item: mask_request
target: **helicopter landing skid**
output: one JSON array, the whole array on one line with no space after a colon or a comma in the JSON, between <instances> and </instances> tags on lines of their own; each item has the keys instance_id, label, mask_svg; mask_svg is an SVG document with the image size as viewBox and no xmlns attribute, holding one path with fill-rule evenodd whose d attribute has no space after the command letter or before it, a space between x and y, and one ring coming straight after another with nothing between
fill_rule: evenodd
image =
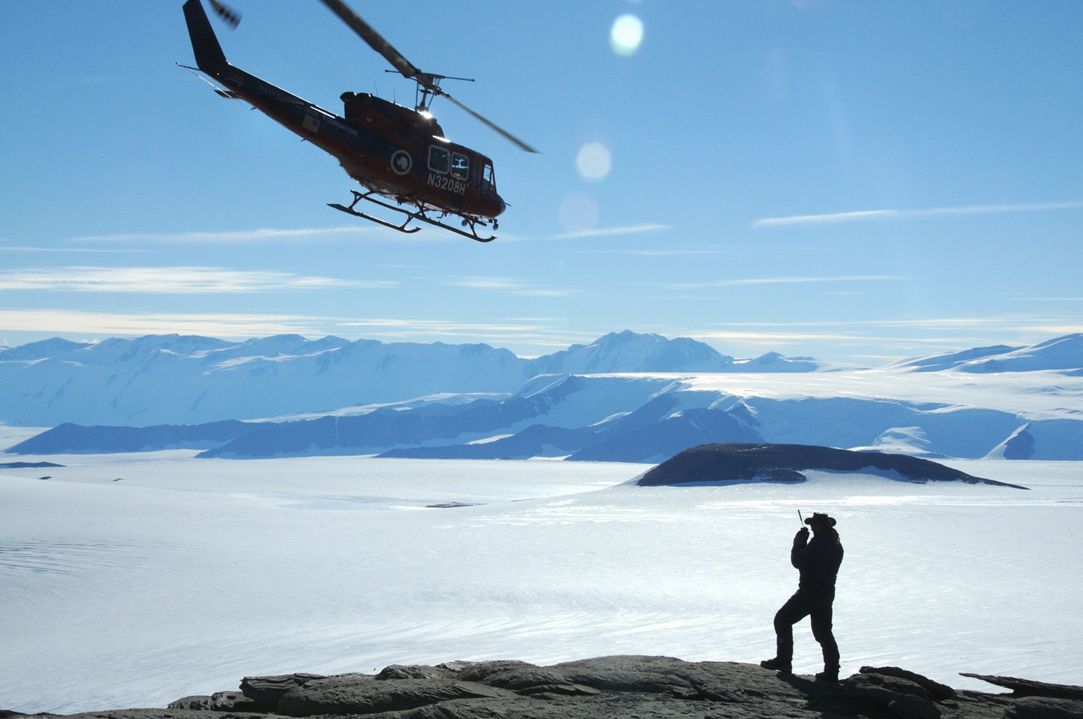
<instances>
[{"instance_id":1,"label":"helicopter landing skid","mask_svg":"<svg viewBox=\"0 0 1083 719\"><path fill-rule=\"evenodd\" d=\"M328 203L329 207L407 234L411 234L420 230L420 227L409 227L409 223L414 220L421 221L477 241L485 243L495 239L495 235L484 237L479 236L476 231L476 225L485 223L481 221L464 216L463 225L469 227L469 231L457 228L426 215L424 209L419 207L416 211L411 211L373 197L374 192L362 193L351 190L354 200L348 207L338 203ZM357 204L363 200L370 202L405 216L405 220L398 225L367 214L354 209Z\"/></svg>"},{"instance_id":2,"label":"helicopter landing skid","mask_svg":"<svg viewBox=\"0 0 1083 719\"><path fill-rule=\"evenodd\" d=\"M399 225L398 225L353 209L362 200L368 200L387 207L391 207L384 203L373 199L366 194L362 194L355 191L351 191L355 199L348 207L338 203L328 203L329 207L376 223L383 226L408 234L410 234L420 231L421 227L407 227L413 218L412 214L397 208L390 208L408 215L406 219Z\"/></svg>"}]
</instances>

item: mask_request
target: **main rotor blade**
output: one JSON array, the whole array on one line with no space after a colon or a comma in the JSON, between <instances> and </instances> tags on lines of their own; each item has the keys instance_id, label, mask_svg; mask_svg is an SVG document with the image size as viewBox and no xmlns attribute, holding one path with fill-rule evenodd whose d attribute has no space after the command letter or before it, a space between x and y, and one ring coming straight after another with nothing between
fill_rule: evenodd
<instances>
[{"instance_id":1,"label":"main rotor blade","mask_svg":"<svg viewBox=\"0 0 1083 719\"><path fill-rule=\"evenodd\" d=\"M322 0L322 2L377 52L383 56L404 77L414 80L433 94L445 97L472 116L523 150L532 153L539 153L536 149L458 101L439 87L439 81L443 76L423 72L411 63L371 26L363 20L340 0Z\"/></svg>"},{"instance_id":2,"label":"main rotor blade","mask_svg":"<svg viewBox=\"0 0 1083 719\"><path fill-rule=\"evenodd\" d=\"M522 150L532 153L539 153L539 151L486 118L457 100L442 90L438 93L449 100L454 104L514 144Z\"/></svg>"},{"instance_id":3,"label":"main rotor blade","mask_svg":"<svg viewBox=\"0 0 1083 719\"><path fill-rule=\"evenodd\" d=\"M357 15L340 0L323 0L321 1L362 38L368 44L377 52L383 56L395 69L405 77L417 80L427 87L432 85L431 80L427 80L421 70L411 63L375 30Z\"/></svg>"},{"instance_id":4,"label":"main rotor blade","mask_svg":"<svg viewBox=\"0 0 1083 719\"><path fill-rule=\"evenodd\" d=\"M209 0L212 10L229 25L232 29L236 29L240 22L241 18L240 13L219 0Z\"/></svg>"}]
</instances>

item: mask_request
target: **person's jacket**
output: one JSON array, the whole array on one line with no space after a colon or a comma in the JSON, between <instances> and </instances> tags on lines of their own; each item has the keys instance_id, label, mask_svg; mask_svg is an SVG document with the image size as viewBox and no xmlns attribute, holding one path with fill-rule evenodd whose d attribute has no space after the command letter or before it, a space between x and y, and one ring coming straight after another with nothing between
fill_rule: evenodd
<instances>
[{"instance_id":1,"label":"person's jacket","mask_svg":"<svg viewBox=\"0 0 1083 719\"><path fill-rule=\"evenodd\" d=\"M815 535L810 541L806 541L806 535L799 534L795 539L791 553L791 564L800 571L799 589L803 591L821 596L833 596L837 574L843 558L843 548L837 537L826 534Z\"/></svg>"}]
</instances>

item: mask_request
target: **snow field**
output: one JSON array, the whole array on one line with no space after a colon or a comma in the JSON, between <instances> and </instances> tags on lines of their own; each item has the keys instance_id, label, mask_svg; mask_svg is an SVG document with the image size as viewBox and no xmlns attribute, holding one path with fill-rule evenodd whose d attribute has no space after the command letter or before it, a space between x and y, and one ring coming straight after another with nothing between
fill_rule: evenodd
<instances>
[{"instance_id":1,"label":"snow field","mask_svg":"<svg viewBox=\"0 0 1083 719\"><path fill-rule=\"evenodd\" d=\"M1009 674L1050 681L1079 682L1074 670L1083 664L1083 627L1076 601L1083 560L1074 543L1083 508L1083 467L1077 462L951 461L971 474L1033 487L1028 491L958 484L912 485L876 478L812 473L808 484L640 489L627 483L647 465L529 461L425 461L360 458L319 458L237 461L192 459L192 451L131 455L49 457L66 468L0 471L0 709L68 712L106 707L162 705L182 695L232 688L243 675L289 672L371 672L391 663L433 663L455 659L514 658L543 663L615 653L667 654L683 658L757 661L773 654L772 615L797 585L787 554L800 510L836 515L847 554L840 575L835 624L846 674L865 664L897 664L959 687L990 688L957 676L958 671ZM796 671L818 671L819 653L806 622L796 628ZM425 505L450 501L479 505L436 510Z\"/></svg>"}]
</instances>

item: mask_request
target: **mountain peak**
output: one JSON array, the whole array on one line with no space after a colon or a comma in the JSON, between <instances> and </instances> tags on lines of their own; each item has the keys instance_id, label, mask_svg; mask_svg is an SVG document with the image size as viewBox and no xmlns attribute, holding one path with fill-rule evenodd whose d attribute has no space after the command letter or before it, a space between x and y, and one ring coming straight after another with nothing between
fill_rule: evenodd
<instances>
[{"instance_id":1,"label":"mountain peak","mask_svg":"<svg viewBox=\"0 0 1083 719\"><path fill-rule=\"evenodd\" d=\"M670 339L654 333L638 333L628 329L603 335L589 345L573 345L566 350L541 357L535 360L538 373L579 373L650 372L725 371L731 367L734 358L722 355L706 344L687 338Z\"/></svg>"},{"instance_id":2,"label":"mountain peak","mask_svg":"<svg viewBox=\"0 0 1083 719\"><path fill-rule=\"evenodd\" d=\"M59 356L90 346L89 343L75 342L61 338L56 337L48 339L11 348L0 349L0 361L27 361Z\"/></svg>"},{"instance_id":3,"label":"mountain peak","mask_svg":"<svg viewBox=\"0 0 1083 719\"><path fill-rule=\"evenodd\" d=\"M598 338L591 346L617 343L640 342L646 341L656 343L664 343L670 340L661 335L653 333L638 333L628 329L610 332Z\"/></svg>"}]
</instances>

